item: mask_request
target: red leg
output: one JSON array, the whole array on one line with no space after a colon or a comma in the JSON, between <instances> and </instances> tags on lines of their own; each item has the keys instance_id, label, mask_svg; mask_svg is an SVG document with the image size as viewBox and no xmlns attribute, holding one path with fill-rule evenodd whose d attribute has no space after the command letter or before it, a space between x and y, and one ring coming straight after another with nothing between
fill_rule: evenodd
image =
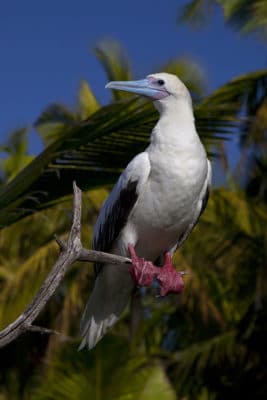
<instances>
[{"instance_id":1,"label":"red leg","mask_svg":"<svg viewBox=\"0 0 267 400\"><path fill-rule=\"evenodd\" d=\"M147 261L143 258L139 258L136 253L134 247L135 246L129 245L128 247L130 254L132 262L131 266L129 268L129 272L133 280L136 285L145 286L147 286L152 285L153 281L156 276L158 272L158 268L154 266L152 262Z\"/></svg>"},{"instance_id":2,"label":"red leg","mask_svg":"<svg viewBox=\"0 0 267 400\"><path fill-rule=\"evenodd\" d=\"M171 292L176 293L181 293L184 287L184 283L182 278L182 274L175 270L171 261L171 256L169 252L165 253L164 263L162 267L157 267L151 262L147 261L143 258L138 257L135 251L134 246L130 245L128 247L132 262L131 266L129 268L129 272L135 284L135 285L146 286L151 286L156 276L159 283L161 290L159 295L164 296Z\"/></svg>"},{"instance_id":3,"label":"red leg","mask_svg":"<svg viewBox=\"0 0 267 400\"><path fill-rule=\"evenodd\" d=\"M176 293L181 293L184 287L184 282L182 278L182 275L174 269L171 259L171 255L168 251L165 255L163 267L159 268L159 271L157 275L157 279L159 283L161 288L160 292L161 296L164 296L171 292Z\"/></svg>"}]
</instances>

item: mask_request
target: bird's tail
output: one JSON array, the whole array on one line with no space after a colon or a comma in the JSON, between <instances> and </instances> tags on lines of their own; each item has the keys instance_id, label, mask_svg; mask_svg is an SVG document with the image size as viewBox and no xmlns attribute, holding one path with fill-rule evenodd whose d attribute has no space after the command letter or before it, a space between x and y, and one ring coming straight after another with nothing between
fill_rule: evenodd
<instances>
[{"instance_id":1,"label":"bird's tail","mask_svg":"<svg viewBox=\"0 0 267 400\"><path fill-rule=\"evenodd\" d=\"M94 288L84 311L81 322L81 334L83 338L79 350L86 346L87 346L90 351L96 344L115 323L127 305L130 299L133 287L133 283L126 266L124 265L105 265L102 269L97 277Z\"/></svg>"}]
</instances>

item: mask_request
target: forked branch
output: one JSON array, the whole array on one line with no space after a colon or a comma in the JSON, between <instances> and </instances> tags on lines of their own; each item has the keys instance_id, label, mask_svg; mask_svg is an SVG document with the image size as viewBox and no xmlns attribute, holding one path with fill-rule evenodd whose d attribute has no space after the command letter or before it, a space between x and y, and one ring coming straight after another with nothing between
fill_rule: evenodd
<instances>
[{"instance_id":1,"label":"forked branch","mask_svg":"<svg viewBox=\"0 0 267 400\"><path fill-rule=\"evenodd\" d=\"M38 292L32 301L20 316L13 322L0 332L0 348L8 344L27 331L37 331L45 333L52 331L39 327L35 327L32 323L38 316L48 301L52 296L60 284L70 266L77 261L86 261L102 263L123 264L132 264L129 258L92 250L88 250L82 247L81 240L81 191L74 182L73 185L74 194L73 217L71 229L66 243L55 237L60 248L60 252L59 256Z\"/></svg>"}]
</instances>

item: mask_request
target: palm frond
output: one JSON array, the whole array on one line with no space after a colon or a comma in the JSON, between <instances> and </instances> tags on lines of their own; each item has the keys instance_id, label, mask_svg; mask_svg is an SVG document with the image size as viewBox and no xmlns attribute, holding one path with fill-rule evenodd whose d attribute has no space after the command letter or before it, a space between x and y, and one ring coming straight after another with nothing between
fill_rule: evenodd
<instances>
[{"instance_id":1,"label":"palm frond","mask_svg":"<svg viewBox=\"0 0 267 400\"><path fill-rule=\"evenodd\" d=\"M203 71L199 65L186 57L175 59L170 61L162 66L160 70L176 75L181 78L186 86L189 90L195 104L199 103L201 98L203 98L205 94L206 78Z\"/></svg>"},{"instance_id":2,"label":"palm frond","mask_svg":"<svg viewBox=\"0 0 267 400\"><path fill-rule=\"evenodd\" d=\"M64 105L59 103L55 103L47 107L38 118L35 123L35 127L41 136L43 141L46 146L58 140L63 140L68 133L69 128L77 125L77 123L84 120L99 109L100 105L87 82L83 80L80 84L78 95L78 106L76 111L71 111Z\"/></svg>"},{"instance_id":3,"label":"palm frond","mask_svg":"<svg viewBox=\"0 0 267 400\"><path fill-rule=\"evenodd\" d=\"M202 27L206 24L208 19L207 17L211 15L212 8L217 2L213 0L191 0L186 4L179 9L177 23L190 23L193 27L198 28Z\"/></svg>"},{"instance_id":4,"label":"palm frond","mask_svg":"<svg viewBox=\"0 0 267 400\"><path fill-rule=\"evenodd\" d=\"M202 127L207 127L212 130L214 128L219 135L226 136L234 131L235 133L237 128L240 135L244 135L249 130L251 122L257 111L267 97L267 70L262 70L240 76L232 80L228 83L224 85L210 95L200 103L195 112L198 131L201 132Z\"/></svg>"},{"instance_id":5,"label":"palm frond","mask_svg":"<svg viewBox=\"0 0 267 400\"><path fill-rule=\"evenodd\" d=\"M1 255L0 270L0 280L2 280L0 298L0 325L3 326L15 318L25 308L39 288L58 256L58 247L55 240L50 240L55 232L65 237L70 228L70 218L72 206L69 202L44 211L38 219L36 215L32 215L2 230L0 240L0 251ZM58 292L62 294L61 319L62 323L58 326L61 331L68 325L73 310L77 310L78 305L82 308L80 302L82 297L80 291L82 286L88 286L88 279L84 279L85 276L93 275L93 267L84 265L81 269L72 268L68 276L76 275L74 280L67 278ZM82 238L85 247L90 247L92 239L92 225L94 218L107 194L106 190L88 191L83 197L84 202L83 219ZM68 290L63 289L65 285L69 286Z\"/></svg>"},{"instance_id":6,"label":"palm frond","mask_svg":"<svg viewBox=\"0 0 267 400\"><path fill-rule=\"evenodd\" d=\"M109 39L98 43L93 50L95 55L102 66L104 70L109 81L118 80L118 81L131 80L132 78L132 73L129 59L125 51L122 47L117 41ZM129 97L130 96L126 92L116 91L112 91L114 100L117 100Z\"/></svg>"},{"instance_id":7,"label":"palm frond","mask_svg":"<svg viewBox=\"0 0 267 400\"><path fill-rule=\"evenodd\" d=\"M194 232L181 250L178 261L184 259L188 261L187 269L192 270L192 283L190 280L190 288L189 295L183 298L185 305L192 304L191 308L200 309L202 315L207 309L208 318L230 326L241 318L248 306L255 298L255 291L259 284L259 296L263 296L260 289L267 287L267 279L263 267L264 251L266 238L265 227L267 220L267 212L265 206L254 205L241 191L235 192L224 189L216 189L213 193L206 210ZM222 316L221 321L217 316Z\"/></svg>"},{"instance_id":8,"label":"palm frond","mask_svg":"<svg viewBox=\"0 0 267 400\"><path fill-rule=\"evenodd\" d=\"M72 181L76 180L77 184L84 190L114 183L121 171L135 154L143 150L148 143L150 132L156 121L157 114L150 103L132 100L103 107L83 122L71 122L64 134L64 140L59 139L51 144L12 181L0 190L0 226L5 226L25 216L49 206L59 199L70 194L72 190ZM236 79L225 85L198 105L195 110L197 129L204 142L208 144L219 138L238 133L240 129L244 129L243 120L238 118L238 114L243 107L249 93L254 93L259 104L266 96L267 86L263 89L263 84L267 78L267 71L265 70ZM251 113L253 108L247 106L246 118L252 117Z\"/></svg>"},{"instance_id":9,"label":"palm frond","mask_svg":"<svg viewBox=\"0 0 267 400\"><path fill-rule=\"evenodd\" d=\"M266 0L254 0L253 2L250 0L191 0L187 4L182 6L179 10L178 18L178 22L185 22L189 23L194 27L202 27L207 21L207 16L210 16L211 12L215 6L221 6L224 16L225 22L241 33L246 34L254 33L261 36L266 40L267 34L267 11Z\"/></svg>"},{"instance_id":10,"label":"palm frond","mask_svg":"<svg viewBox=\"0 0 267 400\"><path fill-rule=\"evenodd\" d=\"M134 356L129 355L129 348L126 341L109 335L104 340L100 342L98 347L90 353L90 358L87 352L83 352L77 353L77 349L76 345L65 347L64 351L58 351L50 362L50 368L45 372L42 380L33 392L32 400L65 399L72 399L81 400L90 398L101 400L107 399L112 400L153 400L174 400L176 397L175 393L170 384L161 365L156 362L150 361L138 353Z\"/></svg>"},{"instance_id":11,"label":"palm frond","mask_svg":"<svg viewBox=\"0 0 267 400\"><path fill-rule=\"evenodd\" d=\"M15 130L10 133L7 140L5 144L0 145L0 153L4 153L4 157L0 161L0 174L1 178L5 181L9 181L13 179L24 167L32 161L34 157L28 154L27 148L28 144L27 136L28 132L28 127L24 127Z\"/></svg>"},{"instance_id":12,"label":"palm frond","mask_svg":"<svg viewBox=\"0 0 267 400\"><path fill-rule=\"evenodd\" d=\"M84 120L99 109L100 105L95 96L88 83L84 80L82 80L80 84L79 95L78 93L79 101L79 106L80 116L82 120Z\"/></svg>"},{"instance_id":13,"label":"palm frond","mask_svg":"<svg viewBox=\"0 0 267 400\"><path fill-rule=\"evenodd\" d=\"M30 302L44 280L55 260L58 253L58 249L55 241L53 241L48 243L37 251L25 263L21 265L18 271L12 279L8 281L1 293L0 299L1 299L0 315L1 327L3 327L14 320L25 308Z\"/></svg>"},{"instance_id":14,"label":"palm frond","mask_svg":"<svg viewBox=\"0 0 267 400\"><path fill-rule=\"evenodd\" d=\"M206 374L214 368L227 363L232 364L239 357L241 363L241 358L244 357L243 346L237 346L235 341L236 331L230 331L201 342L189 346L185 349L174 354L175 361L173 363L170 373L171 379L176 389L181 395L184 393L196 395L203 388Z\"/></svg>"},{"instance_id":15,"label":"palm frond","mask_svg":"<svg viewBox=\"0 0 267 400\"><path fill-rule=\"evenodd\" d=\"M68 127L75 125L80 119L78 114L71 111L65 105L58 103L54 103L47 107L41 114L38 118L35 123L35 127L40 135L45 145L47 146L51 144L56 140L59 139L63 140L65 135L68 130L67 126Z\"/></svg>"},{"instance_id":16,"label":"palm frond","mask_svg":"<svg viewBox=\"0 0 267 400\"><path fill-rule=\"evenodd\" d=\"M147 107L140 108L134 100L123 105L119 104L104 107L92 116L89 120L82 123L77 123L75 127L71 126L64 136L64 140L57 140L46 149L26 168L22 171L19 178L17 177L1 190L0 210L0 222L1 226L11 223L21 217L48 206L56 199L71 193L71 181L75 179L82 189L87 189L114 182L118 175L129 159L147 143L149 129L145 126L150 123L151 117ZM140 120L145 123L140 126ZM139 130L139 135L134 132ZM6 211L9 216L7 221Z\"/></svg>"},{"instance_id":17,"label":"palm frond","mask_svg":"<svg viewBox=\"0 0 267 400\"><path fill-rule=\"evenodd\" d=\"M262 34L263 38L267 38L267 4L265 0L255 0L252 2L248 0L234 0L236 1L227 0L229 1L219 2L224 4L222 4L225 20L236 29L245 34L250 33Z\"/></svg>"}]
</instances>

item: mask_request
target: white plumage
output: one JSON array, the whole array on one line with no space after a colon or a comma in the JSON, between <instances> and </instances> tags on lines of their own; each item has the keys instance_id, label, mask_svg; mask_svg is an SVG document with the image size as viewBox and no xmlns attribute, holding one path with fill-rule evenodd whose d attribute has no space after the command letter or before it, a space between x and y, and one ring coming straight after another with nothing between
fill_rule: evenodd
<instances>
[{"instance_id":1,"label":"white plumage","mask_svg":"<svg viewBox=\"0 0 267 400\"><path fill-rule=\"evenodd\" d=\"M197 133L195 127L190 94L183 83L176 76L166 73L148 75L145 80L130 82L112 82L107 86L112 88L131 91L151 98L160 114L160 119L152 131L150 144L144 152L139 154L128 164L101 210L95 227L93 248L109 252L129 256L128 245L133 245L139 257L154 261L168 251L172 254L185 240L195 225L206 204L211 180L211 167ZM94 288L83 315L81 325L83 340L80 347L87 346L90 350L117 320L129 301L134 284L126 266L105 265L99 270Z\"/></svg>"}]
</instances>

